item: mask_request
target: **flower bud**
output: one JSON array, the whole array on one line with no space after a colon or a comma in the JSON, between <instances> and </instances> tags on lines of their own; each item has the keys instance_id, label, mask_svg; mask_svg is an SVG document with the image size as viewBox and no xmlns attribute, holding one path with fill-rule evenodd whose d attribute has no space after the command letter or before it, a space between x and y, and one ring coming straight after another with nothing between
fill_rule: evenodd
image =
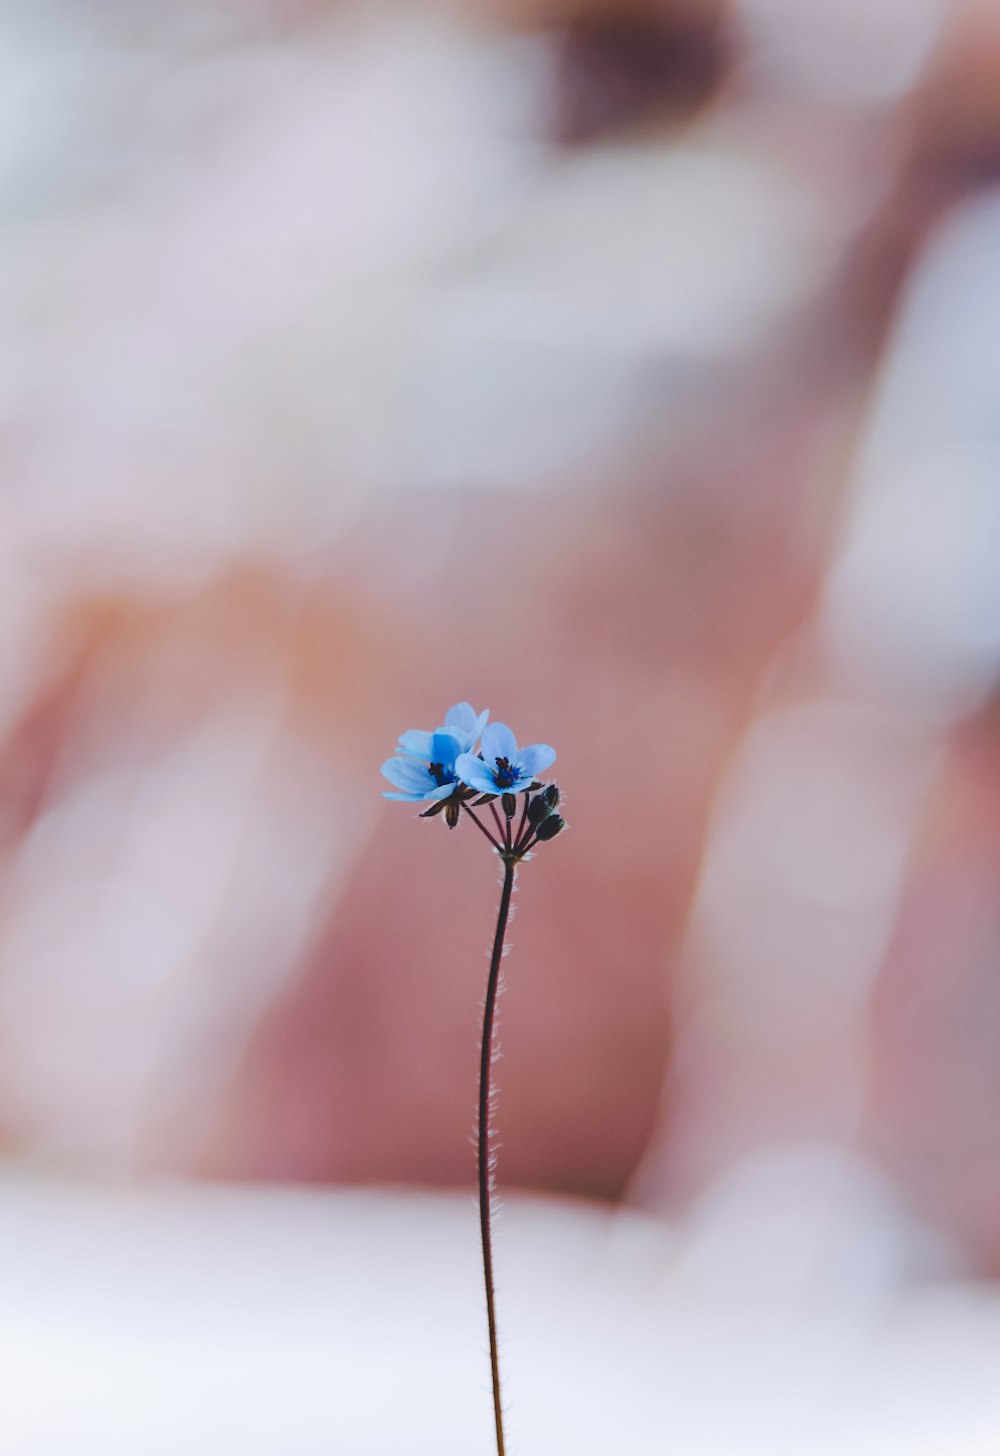
<instances>
[{"instance_id":1,"label":"flower bud","mask_svg":"<svg viewBox=\"0 0 1000 1456\"><path fill-rule=\"evenodd\" d=\"M559 834L565 826L565 820L560 815L553 815L544 820L537 828L536 835L538 841L547 841Z\"/></svg>"},{"instance_id":2,"label":"flower bud","mask_svg":"<svg viewBox=\"0 0 1000 1456\"><path fill-rule=\"evenodd\" d=\"M516 795L506 791L502 796L502 805L504 814L509 821L516 813L517 802Z\"/></svg>"},{"instance_id":3,"label":"flower bud","mask_svg":"<svg viewBox=\"0 0 1000 1456\"><path fill-rule=\"evenodd\" d=\"M556 808L560 801L560 792L556 784L550 783L543 791L542 797L547 807L550 811Z\"/></svg>"},{"instance_id":4,"label":"flower bud","mask_svg":"<svg viewBox=\"0 0 1000 1456\"><path fill-rule=\"evenodd\" d=\"M537 828L548 816L550 812L549 806L544 802L544 796L540 795L530 799L527 810L527 817L530 824Z\"/></svg>"}]
</instances>

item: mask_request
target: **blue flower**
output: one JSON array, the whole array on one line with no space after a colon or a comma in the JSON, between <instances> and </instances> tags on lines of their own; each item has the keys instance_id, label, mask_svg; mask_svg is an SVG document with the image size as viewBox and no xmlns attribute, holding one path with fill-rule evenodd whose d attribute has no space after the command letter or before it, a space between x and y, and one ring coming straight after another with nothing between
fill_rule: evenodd
<instances>
[{"instance_id":1,"label":"blue flower","mask_svg":"<svg viewBox=\"0 0 1000 1456\"><path fill-rule=\"evenodd\" d=\"M517 793L528 788L538 775L554 762L557 752L546 744L533 744L519 749L512 731L504 723L493 723L482 732L481 751L479 757L467 749L458 756L455 767L458 776L463 782L480 792L492 794Z\"/></svg>"},{"instance_id":2,"label":"blue flower","mask_svg":"<svg viewBox=\"0 0 1000 1456\"><path fill-rule=\"evenodd\" d=\"M459 753L472 751L489 719L489 710L484 710L479 716L468 702L462 702L451 707L446 715L445 724L437 732L449 732L460 741ZM397 752L406 756L426 760L432 760L431 734L417 730L410 730L399 737Z\"/></svg>"},{"instance_id":3,"label":"blue flower","mask_svg":"<svg viewBox=\"0 0 1000 1456\"><path fill-rule=\"evenodd\" d=\"M460 755L473 749L488 720L488 710L478 715L468 702L462 702L449 709L444 726L431 733L411 729L399 737L397 755L382 764L381 772L399 792L384 792L385 798L412 802L448 799L460 783L455 762Z\"/></svg>"}]
</instances>

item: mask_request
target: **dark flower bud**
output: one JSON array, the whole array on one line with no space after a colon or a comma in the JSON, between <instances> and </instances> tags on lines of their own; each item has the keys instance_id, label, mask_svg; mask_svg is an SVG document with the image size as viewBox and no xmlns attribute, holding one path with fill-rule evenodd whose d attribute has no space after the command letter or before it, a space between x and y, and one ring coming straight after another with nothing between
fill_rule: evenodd
<instances>
[{"instance_id":1,"label":"dark flower bud","mask_svg":"<svg viewBox=\"0 0 1000 1456\"><path fill-rule=\"evenodd\" d=\"M459 821L461 807L459 802L454 799L445 800L445 818L449 829L455 828Z\"/></svg>"},{"instance_id":2,"label":"dark flower bud","mask_svg":"<svg viewBox=\"0 0 1000 1456\"><path fill-rule=\"evenodd\" d=\"M541 797L550 811L556 808L560 801L560 792L556 784L552 783L545 788Z\"/></svg>"},{"instance_id":3,"label":"dark flower bud","mask_svg":"<svg viewBox=\"0 0 1000 1456\"><path fill-rule=\"evenodd\" d=\"M530 824L535 827L539 826L543 820L547 818L550 812L549 806L544 802L544 796L539 795L530 800L527 810L527 817Z\"/></svg>"},{"instance_id":4,"label":"dark flower bud","mask_svg":"<svg viewBox=\"0 0 1000 1456\"><path fill-rule=\"evenodd\" d=\"M505 816L510 820L516 812L517 802L515 793L506 792L502 794L502 805Z\"/></svg>"},{"instance_id":5,"label":"dark flower bud","mask_svg":"<svg viewBox=\"0 0 1000 1456\"><path fill-rule=\"evenodd\" d=\"M565 820L560 815L554 815L545 819L537 828L536 835L538 841L547 841L559 834L565 826Z\"/></svg>"}]
</instances>

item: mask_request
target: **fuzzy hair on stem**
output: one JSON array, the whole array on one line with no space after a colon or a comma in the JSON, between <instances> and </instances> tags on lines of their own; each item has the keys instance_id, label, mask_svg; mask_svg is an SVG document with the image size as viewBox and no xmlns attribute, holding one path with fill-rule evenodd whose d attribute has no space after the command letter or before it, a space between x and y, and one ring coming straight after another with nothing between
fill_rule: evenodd
<instances>
[{"instance_id":1,"label":"fuzzy hair on stem","mask_svg":"<svg viewBox=\"0 0 1000 1456\"><path fill-rule=\"evenodd\" d=\"M505 938L516 875L516 859L508 853L504 858L503 884L493 945L485 1001L481 1052L478 1119L478 1193L489 1337L494 1411L498 1456L505 1456L495 1304L492 1246L492 1198L494 1163L490 1145L490 1125L493 1100L491 1077L494 1058L494 1033L496 1005Z\"/></svg>"}]
</instances>

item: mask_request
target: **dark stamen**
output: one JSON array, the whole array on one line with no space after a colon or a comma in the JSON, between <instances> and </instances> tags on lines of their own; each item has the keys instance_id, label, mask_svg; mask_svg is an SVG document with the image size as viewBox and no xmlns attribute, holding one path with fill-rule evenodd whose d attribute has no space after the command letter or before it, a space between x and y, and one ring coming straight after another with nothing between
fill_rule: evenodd
<instances>
[{"instance_id":1,"label":"dark stamen","mask_svg":"<svg viewBox=\"0 0 1000 1456\"><path fill-rule=\"evenodd\" d=\"M514 784L520 775L516 766L511 764L507 757L498 757L496 761L495 780L499 789L508 789Z\"/></svg>"}]
</instances>

